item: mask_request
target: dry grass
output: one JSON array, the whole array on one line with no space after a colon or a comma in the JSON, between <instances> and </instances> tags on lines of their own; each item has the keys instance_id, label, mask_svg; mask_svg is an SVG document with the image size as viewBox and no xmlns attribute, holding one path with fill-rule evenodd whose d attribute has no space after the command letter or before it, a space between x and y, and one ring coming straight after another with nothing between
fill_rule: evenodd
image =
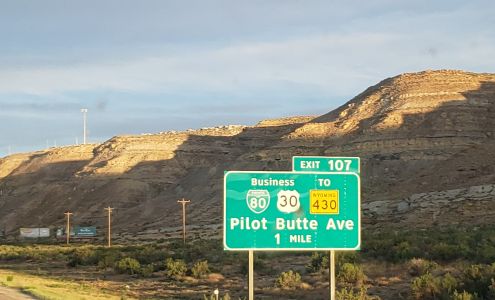
<instances>
[{"instance_id":1,"label":"dry grass","mask_svg":"<svg viewBox=\"0 0 495 300\"><path fill-rule=\"evenodd\" d=\"M88 300L121 299L121 295L113 295L86 284L63 280L50 279L37 276L27 275L22 273L9 270L0 270L0 285L16 289L40 299L53 300L64 300L69 299Z\"/></svg>"}]
</instances>

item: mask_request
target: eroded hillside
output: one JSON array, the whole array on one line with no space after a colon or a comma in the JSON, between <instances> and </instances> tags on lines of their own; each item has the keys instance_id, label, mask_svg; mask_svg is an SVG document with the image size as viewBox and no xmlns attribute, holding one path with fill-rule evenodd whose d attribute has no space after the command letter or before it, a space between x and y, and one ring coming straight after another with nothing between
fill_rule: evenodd
<instances>
[{"instance_id":1,"label":"eroded hillside","mask_svg":"<svg viewBox=\"0 0 495 300\"><path fill-rule=\"evenodd\" d=\"M104 206L115 206L115 231L130 237L139 232L141 237L174 235L181 223L177 199L184 198L192 199L188 211L189 223L195 232L210 236L221 235L223 174L225 170L291 170L290 160L293 155L361 156L362 160L364 226L426 226L457 223L475 224L495 222L495 75L469 73L458 71L426 71L389 78L368 89L338 109L318 117L298 117L264 121L253 127L232 126L146 135L115 137L102 144L56 148L33 153L13 155L0 160L0 226L11 232L22 226L63 225L63 211L74 210L74 222L104 226Z\"/></svg>"}]
</instances>

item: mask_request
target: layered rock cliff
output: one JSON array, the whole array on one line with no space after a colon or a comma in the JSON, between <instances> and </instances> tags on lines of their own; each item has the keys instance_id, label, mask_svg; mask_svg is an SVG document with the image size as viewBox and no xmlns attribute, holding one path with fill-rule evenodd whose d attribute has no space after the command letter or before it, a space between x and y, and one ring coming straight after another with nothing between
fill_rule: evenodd
<instances>
[{"instance_id":1,"label":"layered rock cliff","mask_svg":"<svg viewBox=\"0 0 495 300\"><path fill-rule=\"evenodd\" d=\"M299 117L262 121L256 126L231 126L136 136L121 136L113 138L102 144L55 148L33 153L13 155L0 160L0 226L12 232L21 226L63 225L63 211L74 210L74 222L104 226L104 206L115 206L115 229L122 234L156 237L173 236L180 227L181 216L177 200L184 197L192 200L188 210L188 222L197 233L209 236L220 234L224 170L291 170L291 156L296 155L359 156L362 160L363 226L427 226L458 223L477 224L495 222L495 74L480 74L457 71L427 71L401 75L387 79L368 89L336 110L317 117Z\"/></svg>"}]
</instances>

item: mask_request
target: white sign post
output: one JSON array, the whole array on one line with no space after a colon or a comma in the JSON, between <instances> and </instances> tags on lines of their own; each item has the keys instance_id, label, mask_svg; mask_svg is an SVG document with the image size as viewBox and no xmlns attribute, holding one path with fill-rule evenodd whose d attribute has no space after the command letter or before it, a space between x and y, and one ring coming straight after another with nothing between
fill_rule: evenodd
<instances>
[{"instance_id":1,"label":"white sign post","mask_svg":"<svg viewBox=\"0 0 495 300\"><path fill-rule=\"evenodd\" d=\"M249 267L248 284L248 290L249 300L254 300L254 252L253 250L249 250L249 255L248 253L249 259L249 264L248 269Z\"/></svg>"}]
</instances>

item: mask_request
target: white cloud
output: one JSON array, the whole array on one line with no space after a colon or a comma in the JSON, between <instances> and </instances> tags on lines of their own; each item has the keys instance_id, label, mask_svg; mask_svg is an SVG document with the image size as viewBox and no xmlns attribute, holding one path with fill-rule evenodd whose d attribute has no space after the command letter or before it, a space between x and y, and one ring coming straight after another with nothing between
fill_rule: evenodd
<instances>
[{"instance_id":1,"label":"white cloud","mask_svg":"<svg viewBox=\"0 0 495 300\"><path fill-rule=\"evenodd\" d=\"M346 67L339 52L345 49L347 54L365 45L376 47L392 42L396 37L379 34L359 34L355 35L320 35L275 42L269 42L233 45L214 49L197 49L197 51L144 58L131 61L120 61L112 63L44 67L16 70L0 70L0 92L7 93L49 94L70 91L104 89L127 91L145 91L193 89L215 91L231 91L244 88L267 87L278 82L291 82L295 84L313 86L320 89L333 89L340 90L339 86L332 84L330 79ZM349 70L345 72L346 77L353 73ZM352 76L361 76L356 72Z\"/></svg>"},{"instance_id":2,"label":"white cloud","mask_svg":"<svg viewBox=\"0 0 495 300\"><path fill-rule=\"evenodd\" d=\"M101 57L85 60L76 64L68 64L69 59L59 60L60 64L47 65L46 61L58 61L52 57L37 66L33 60L28 67L4 66L0 71L0 93L13 93L43 95L62 94L66 92L107 90L115 91L191 93L214 92L230 94L249 94L264 93L271 90L280 92L287 88L316 91L321 96L348 96L356 93L386 76L392 76L402 72L438 68L460 68L475 71L491 71L495 66L492 54L495 48L492 29L476 28L476 24L486 24L487 12L476 5L455 5L444 10L442 5L432 6L430 10L419 9L416 5L383 1L377 7L367 4L360 13L351 13L354 5L328 6L331 18L343 18L341 14L350 18L348 22L340 19L338 24L327 17L322 8L305 8L315 16L315 23L294 8L301 3L294 2L279 15L272 11L276 6L270 6L271 13L262 17L264 26L268 26L271 14L278 32L286 25L287 30L299 28L296 32L287 32L268 38L261 33L261 25L241 14L244 23L237 24L231 19L226 23L237 28L225 30L232 33L241 30L242 25L257 28L258 40L246 37L237 39L230 43L208 44L192 40L185 44L163 41L163 52L155 55L140 53L140 43L133 49L113 49L114 58L101 61ZM220 20L215 24L205 24L205 28L217 30L225 20ZM250 15L255 15L261 7L251 7ZM475 22L467 25L460 25L460 19ZM291 20L297 23L299 27L289 26ZM68 54L59 54L67 59ZM196 20L194 27L200 26Z\"/></svg>"},{"instance_id":3,"label":"white cloud","mask_svg":"<svg viewBox=\"0 0 495 300\"><path fill-rule=\"evenodd\" d=\"M245 43L215 48L200 48L182 53L176 51L153 57L146 57L129 61L119 60L115 62L44 67L17 70L7 69L0 71L0 93L54 94L72 91L105 90L128 91L179 91L183 90L241 93L246 90L276 88L276 86L290 84L312 88L324 94L347 95L365 87L363 83L371 84L385 75L392 75L406 71L420 70L424 68L465 68L481 66L481 61L486 68L495 66L492 57L494 44L484 36L468 37L461 42L451 37L444 37L441 42L437 42L434 34L407 35L376 33L323 34L271 42ZM434 58L430 53L434 49Z\"/></svg>"}]
</instances>

